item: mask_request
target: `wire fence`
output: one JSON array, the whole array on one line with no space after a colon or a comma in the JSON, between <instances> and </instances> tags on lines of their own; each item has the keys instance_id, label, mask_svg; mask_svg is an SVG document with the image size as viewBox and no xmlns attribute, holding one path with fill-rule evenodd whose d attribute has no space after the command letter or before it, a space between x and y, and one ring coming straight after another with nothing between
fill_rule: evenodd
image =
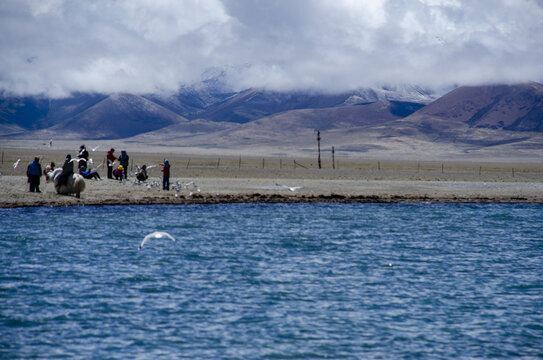
<instances>
[{"instance_id":1,"label":"wire fence","mask_svg":"<svg viewBox=\"0 0 543 360\"><path fill-rule=\"evenodd\" d=\"M173 176L203 176L232 177L244 176L249 177L281 177L304 178L392 180L396 179L428 181L432 180L443 181L543 181L543 163L512 163L464 161L394 160L340 158L336 156L334 160L323 160L319 169L317 159L285 157L231 156L191 156L175 154L167 154ZM25 176L27 165L35 158L31 150L20 151L1 151L0 173L4 176ZM136 153L130 157L129 172L133 173L144 164L152 167L149 171L150 176L159 176L164 155ZM64 159L60 154L45 154L40 157L42 168L54 161L57 167L62 166ZM101 155L93 158L92 167L100 172L106 173L106 157Z\"/></svg>"}]
</instances>

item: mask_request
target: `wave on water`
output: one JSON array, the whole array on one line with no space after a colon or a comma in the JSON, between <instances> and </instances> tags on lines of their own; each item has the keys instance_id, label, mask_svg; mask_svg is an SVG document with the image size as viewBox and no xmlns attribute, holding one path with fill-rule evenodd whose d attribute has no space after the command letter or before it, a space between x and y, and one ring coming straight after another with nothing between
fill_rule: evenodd
<instances>
[{"instance_id":1,"label":"wave on water","mask_svg":"<svg viewBox=\"0 0 543 360\"><path fill-rule=\"evenodd\" d=\"M226 205L151 206L120 206L0 209L0 297L0 358L88 357L105 358L167 357L208 358L389 358L429 357L438 359L506 357L538 358L543 352L541 300L543 295L543 234L541 230L542 205L418 204L234 204ZM178 241L148 241L142 251L137 250L145 235L156 231L169 233Z\"/></svg>"}]
</instances>

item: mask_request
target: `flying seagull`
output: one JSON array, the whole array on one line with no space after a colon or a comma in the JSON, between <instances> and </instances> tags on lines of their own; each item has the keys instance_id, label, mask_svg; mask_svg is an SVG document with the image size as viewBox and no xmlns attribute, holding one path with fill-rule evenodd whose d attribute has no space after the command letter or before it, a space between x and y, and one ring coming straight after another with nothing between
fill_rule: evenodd
<instances>
[{"instance_id":1,"label":"flying seagull","mask_svg":"<svg viewBox=\"0 0 543 360\"><path fill-rule=\"evenodd\" d=\"M13 165L14 170L18 165L21 160L22 159L18 159Z\"/></svg>"},{"instance_id":2,"label":"flying seagull","mask_svg":"<svg viewBox=\"0 0 543 360\"><path fill-rule=\"evenodd\" d=\"M176 241L174 237L169 234L170 233L159 231L155 231L157 232L153 232L145 236L143 240L140 244L138 250L142 250L141 249L148 240L156 238L156 239L160 239L161 238L166 237L170 239L175 242Z\"/></svg>"}]
</instances>

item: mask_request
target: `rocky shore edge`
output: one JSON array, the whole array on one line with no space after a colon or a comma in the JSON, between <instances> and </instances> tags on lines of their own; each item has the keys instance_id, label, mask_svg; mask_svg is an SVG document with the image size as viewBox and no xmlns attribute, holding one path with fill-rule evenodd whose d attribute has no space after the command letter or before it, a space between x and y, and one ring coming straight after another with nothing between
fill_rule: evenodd
<instances>
[{"instance_id":1,"label":"rocky shore edge","mask_svg":"<svg viewBox=\"0 0 543 360\"><path fill-rule=\"evenodd\" d=\"M95 199L76 198L72 196L60 196L55 199L35 199L31 201L27 199L19 201L6 201L0 202L0 208L41 207L86 206L124 205L178 205L201 204L284 203L409 203L471 203L478 204L499 203L518 204L522 203L543 204L543 198L536 196L529 197L519 196L494 196L490 197L480 196L468 196L446 195L442 196L412 195L346 195L340 194L318 195L307 195L297 194L293 195L275 194L264 194L256 192L244 194L219 194L215 195L207 194L181 195L176 197L170 196L147 196L140 198L117 198Z\"/></svg>"}]
</instances>

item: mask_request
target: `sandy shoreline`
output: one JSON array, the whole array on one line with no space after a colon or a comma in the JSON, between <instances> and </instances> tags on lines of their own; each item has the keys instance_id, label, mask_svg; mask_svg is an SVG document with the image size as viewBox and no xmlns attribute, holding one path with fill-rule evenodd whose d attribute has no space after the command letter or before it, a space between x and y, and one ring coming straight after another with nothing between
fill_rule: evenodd
<instances>
[{"instance_id":1,"label":"sandy shoreline","mask_svg":"<svg viewBox=\"0 0 543 360\"><path fill-rule=\"evenodd\" d=\"M543 183L526 182L522 183L502 182L498 183L418 181L405 181L331 180L281 179L281 183L268 179L242 178L193 178L183 179L182 185L173 187L170 191L163 191L160 186L149 186L145 184L135 184L130 181L122 183L115 180L86 181L87 188L78 200L75 196L57 195L52 184L41 185L42 193L28 193L26 178L21 176L3 176L0 180L0 208L45 206L114 205L159 204L206 204L229 203L311 203L324 202L341 203L360 202L383 203L418 203L422 202L435 203L543 203ZM293 192L286 187L300 187ZM158 185L158 178L149 184Z\"/></svg>"},{"instance_id":2,"label":"sandy shoreline","mask_svg":"<svg viewBox=\"0 0 543 360\"><path fill-rule=\"evenodd\" d=\"M125 182L105 179L105 169L98 167L103 181L86 180L86 189L79 200L73 196L57 195L52 184L46 184L43 176L41 182L42 193L29 193L25 173L27 165L33 158L34 149L6 149L2 150L2 162L0 166L0 208L48 206L150 204L275 203L305 203L328 202L341 203L358 202L391 203L405 202L414 203L426 202L483 203L543 203L543 165L536 161L521 163L486 161L423 161L356 159L342 159L334 169L327 162L322 169L317 169L314 159L285 157L277 158L210 156L197 156L185 154L167 154L172 166L172 184L179 183L169 191L163 191L161 185L160 162L166 155L159 153L129 152L132 160L131 173L140 164L155 165L149 172L150 178L148 184L135 184L132 176ZM67 150L41 150L42 166L52 161L61 165ZM103 162L104 153L91 153L95 166ZM21 162L15 169L13 165L19 158ZM299 187L294 192L287 187Z\"/></svg>"}]
</instances>

